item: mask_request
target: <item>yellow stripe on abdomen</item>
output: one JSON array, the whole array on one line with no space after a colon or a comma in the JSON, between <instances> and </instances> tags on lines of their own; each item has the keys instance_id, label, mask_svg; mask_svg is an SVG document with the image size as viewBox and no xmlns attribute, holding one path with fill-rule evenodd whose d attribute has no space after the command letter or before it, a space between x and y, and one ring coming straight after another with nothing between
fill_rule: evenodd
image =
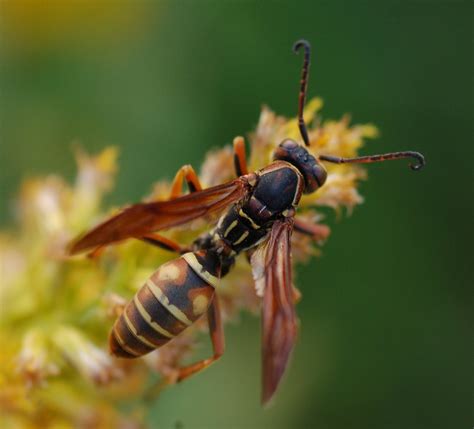
<instances>
[{"instance_id":1,"label":"yellow stripe on abdomen","mask_svg":"<svg viewBox=\"0 0 474 429\"><path fill-rule=\"evenodd\" d=\"M129 318L126 311L123 312L123 317L128 328L134 337L141 342L147 346L151 348L157 348L157 345L149 341L141 335L139 334L137 329Z\"/></svg>"},{"instance_id":2,"label":"yellow stripe on abdomen","mask_svg":"<svg viewBox=\"0 0 474 429\"><path fill-rule=\"evenodd\" d=\"M179 308L172 304L170 302L167 296L165 296L162 290L150 279L146 283L149 289L155 297L174 317L185 325L190 326L192 322Z\"/></svg>"},{"instance_id":3,"label":"yellow stripe on abdomen","mask_svg":"<svg viewBox=\"0 0 474 429\"><path fill-rule=\"evenodd\" d=\"M182 255L182 257L188 264L197 275L208 284L213 287L216 288L218 284L219 280L218 278L207 271L198 260L195 254L191 252Z\"/></svg>"},{"instance_id":4,"label":"yellow stripe on abdomen","mask_svg":"<svg viewBox=\"0 0 474 429\"><path fill-rule=\"evenodd\" d=\"M122 323L124 323L119 319L118 319L115 325L111 334L112 335L114 336L121 348L131 355L136 357L140 357L142 354L138 351L134 350L131 348L127 346L127 345L120 335L117 325L117 324Z\"/></svg>"},{"instance_id":5,"label":"yellow stripe on abdomen","mask_svg":"<svg viewBox=\"0 0 474 429\"><path fill-rule=\"evenodd\" d=\"M143 306L138 297L138 295L135 295L134 300L135 305L138 311L142 317L153 330L162 335L170 339L174 337L174 335L172 334L157 323L153 321L151 317Z\"/></svg>"}]
</instances>

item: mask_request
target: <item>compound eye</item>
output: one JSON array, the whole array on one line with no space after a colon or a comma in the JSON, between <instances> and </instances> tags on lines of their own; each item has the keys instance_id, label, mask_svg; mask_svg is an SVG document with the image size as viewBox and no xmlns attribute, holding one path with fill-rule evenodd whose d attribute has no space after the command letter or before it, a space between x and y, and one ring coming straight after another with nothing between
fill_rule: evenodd
<instances>
[{"instance_id":1,"label":"compound eye","mask_svg":"<svg viewBox=\"0 0 474 429\"><path fill-rule=\"evenodd\" d=\"M327 172L325 168L322 165L318 164L314 164L313 167L313 173L318 183L319 187L323 186L327 178Z\"/></svg>"}]
</instances>

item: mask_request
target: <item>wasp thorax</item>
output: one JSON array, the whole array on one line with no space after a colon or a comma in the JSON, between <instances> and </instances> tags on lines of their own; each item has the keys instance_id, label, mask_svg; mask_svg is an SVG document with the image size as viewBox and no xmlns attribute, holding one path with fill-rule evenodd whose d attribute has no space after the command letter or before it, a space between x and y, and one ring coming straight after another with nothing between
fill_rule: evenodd
<instances>
[{"instance_id":1,"label":"wasp thorax","mask_svg":"<svg viewBox=\"0 0 474 429\"><path fill-rule=\"evenodd\" d=\"M290 139L286 139L277 147L274 153L274 159L286 161L297 167L303 176L305 183L304 193L306 194L314 192L325 183L327 177L327 173L325 169L306 149L295 141Z\"/></svg>"}]
</instances>

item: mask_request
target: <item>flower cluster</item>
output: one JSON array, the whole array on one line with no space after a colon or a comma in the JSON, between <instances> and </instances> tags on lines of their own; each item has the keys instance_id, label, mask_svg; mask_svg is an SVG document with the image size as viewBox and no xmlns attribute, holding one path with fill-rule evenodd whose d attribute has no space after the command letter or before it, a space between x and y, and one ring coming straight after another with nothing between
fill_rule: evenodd
<instances>
[{"instance_id":1,"label":"flower cluster","mask_svg":"<svg viewBox=\"0 0 474 429\"><path fill-rule=\"evenodd\" d=\"M109 147L94 158L77 150L78 173L74 185L69 185L57 175L29 180L23 184L16 206L17 226L15 232L0 232L0 338L2 349L0 356L0 424L1 428L70 427L141 427L143 423L143 410L141 406L154 390L147 382L150 372L160 373L161 387L175 382L177 369L187 357L191 357L200 331L205 330L205 322L197 324L165 346L142 359L128 361L112 358L107 351L108 332L125 304L155 269L175 255L134 240L107 249L101 257L93 260L84 256L68 257L66 248L70 240L114 211L103 211L101 203L104 194L112 188L116 171L117 151ZM322 207L350 210L363 201L357 190L357 181L365 177L364 168L352 165L328 165L328 181L317 193L303 197L299 209L301 215L319 223L319 238L324 239L329 235L329 229L323 222ZM310 150L316 155L321 153L340 156L356 156L365 138L376 137L377 131L373 125L350 125L348 116L336 121L321 121L317 114L322 104L321 99L313 99L305 109L305 119L309 124ZM273 148L286 137L299 139L296 120L278 116L265 106L255 131L249 137L251 156L249 162L250 170L256 170L269 163ZM231 274L223 279L218 291L222 305L224 323L234 319L243 311L258 312L261 299L255 291L248 263L244 257L238 260ZM212 186L233 178L232 148L226 147L208 154L201 169L200 178L204 186ZM182 243L189 243L210 224L203 220L181 228L174 228L164 234ZM299 237L293 244L294 261L302 261L318 252L318 247L310 237ZM166 199L171 191L169 182L158 182L147 199ZM124 402L137 404L132 412L122 413Z\"/></svg>"}]
</instances>

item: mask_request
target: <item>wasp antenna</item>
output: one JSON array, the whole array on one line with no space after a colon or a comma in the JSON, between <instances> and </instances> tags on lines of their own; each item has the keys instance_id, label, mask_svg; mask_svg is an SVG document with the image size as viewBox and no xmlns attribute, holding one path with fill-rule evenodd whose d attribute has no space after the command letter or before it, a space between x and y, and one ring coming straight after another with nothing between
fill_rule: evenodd
<instances>
[{"instance_id":1,"label":"wasp antenna","mask_svg":"<svg viewBox=\"0 0 474 429\"><path fill-rule=\"evenodd\" d=\"M409 164L410 168L415 171L422 169L426 163L425 160L424 156L421 153L417 152L411 152L411 157L416 159L417 163L418 164Z\"/></svg>"},{"instance_id":2,"label":"wasp antenna","mask_svg":"<svg viewBox=\"0 0 474 429\"><path fill-rule=\"evenodd\" d=\"M293 46L293 51L297 54L300 48L304 47L304 59L300 83L300 87L298 109L298 124L301 135L306 146L309 146L309 140L305 122L304 123L303 112L305 103L307 88L308 76L310 60L310 51L311 47L309 42L303 39L296 42Z\"/></svg>"},{"instance_id":3,"label":"wasp antenna","mask_svg":"<svg viewBox=\"0 0 474 429\"><path fill-rule=\"evenodd\" d=\"M412 158L416 159L417 163L415 164L408 164L412 170L419 170L424 167L425 163L425 158L421 153L413 151L404 151L402 152L398 152L376 155L360 157L350 158L345 158L328 155L320 155L319 158L320 160L338 164L347 163L368 163L381 162L391 160L408 158Z\"/></svg>"}]
</instances>

